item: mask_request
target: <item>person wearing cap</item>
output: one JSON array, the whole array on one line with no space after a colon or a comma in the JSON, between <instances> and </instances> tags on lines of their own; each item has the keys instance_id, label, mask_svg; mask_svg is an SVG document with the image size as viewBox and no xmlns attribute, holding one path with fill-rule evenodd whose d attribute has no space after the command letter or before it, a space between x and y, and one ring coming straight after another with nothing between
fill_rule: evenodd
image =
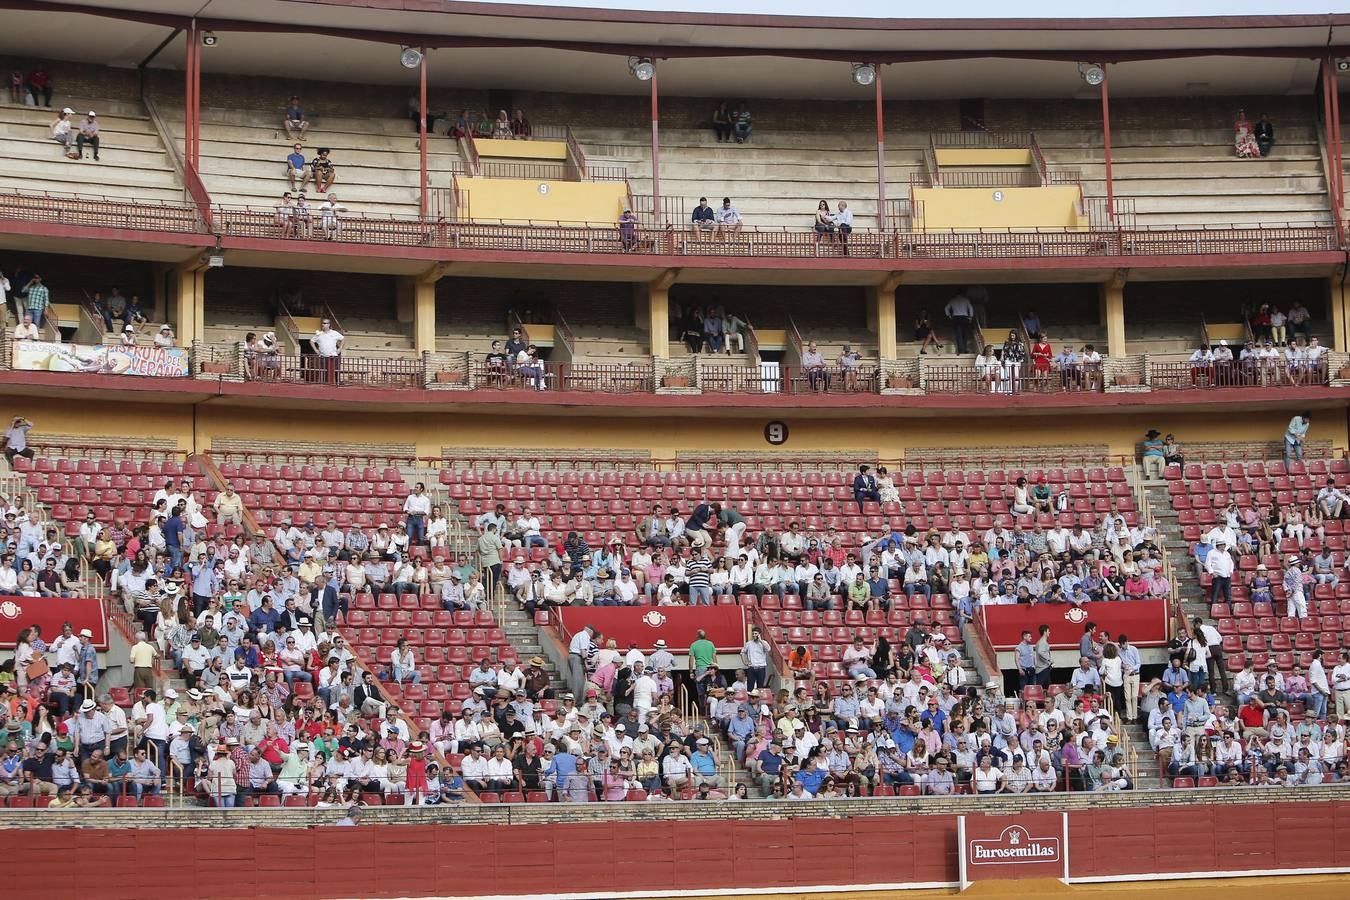
<instances>
[{"instance_id":1,"label":"person wearing cap","mask_svg":"<svg viewBox=\"0 0 1350 900\"><path fill-rule=\"evenodd\" d=\"M1282 582L1286 596L1286 617L1296 617L1301 621L1308 618L1308 608L1305 575L1302 561L1300 557L1291 555L1288 559Z\"/></svg>"},{"instance_id":2,"label":"person wearing cap","mask_svg":"<svg viewBox=\"0 0 1350 900\"><path fill-rule=\"evenodd\" d=\"M78 134L75 141L76 147L75 158L83 159L84 149L86 144L92 147L94 160L99 161L100 140L99 135L99 129L96 112L90 109L85 118L80 124Z\"/></svg>"},{"instance_id":3,"label":"person wearing cap","mask_svg":"<svg viewBox=\"0 0 1350 900\"><path fill-rule=\"evenodd\" d=\"M71 721L70 738L77 749L80 761L87 760L95 749L107 755L109 753L112 724L109 719L98 707L94 700L87 699L80 705L78 713Z\"/></svg>"}]
</instances>

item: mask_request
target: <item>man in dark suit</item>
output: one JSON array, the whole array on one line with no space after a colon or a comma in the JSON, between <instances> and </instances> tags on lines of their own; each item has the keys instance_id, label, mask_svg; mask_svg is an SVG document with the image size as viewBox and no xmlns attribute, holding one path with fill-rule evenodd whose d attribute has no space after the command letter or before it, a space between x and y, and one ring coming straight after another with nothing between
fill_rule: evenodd
<instances>
[{"instance_id":1,"label":"man in dark suit","mask_svg":"<svg viewBox=\"0 0 1350 900\"><path fill-rule=\"evenodd\" d=\"M870 474L870 467L864 464L859 466L858 474L853 478L853 493L860 515L864 510L864 501L880 502L879 493L875 477Z\"/></svg>"},{"instance_id":2,"label":"man in dark suit","mask_svg":"<svg viewBox=\"0 0 1350 900\"><path fill-rule=\"evenodd\" d=\"M1275 135L1275 130L1267 115L1263 113L1255 128L1255 138L1262 157L1268 156L1273 146L1276 142Z\"/></svg>"},{"instance_id":3,"label":"man in dark suit","mask_svg":"<svg viewBox=\"0 0 1350 900\"><path fill-rule=\"evenodd\" d=\"M316 578L310 594L311 609L321 610L326 628L336 627L338 613L341 612L345 624L348 613L348 597L339 595L335 585L331 584L325 576L320 575Z\"/></svg>"}]
</instances>

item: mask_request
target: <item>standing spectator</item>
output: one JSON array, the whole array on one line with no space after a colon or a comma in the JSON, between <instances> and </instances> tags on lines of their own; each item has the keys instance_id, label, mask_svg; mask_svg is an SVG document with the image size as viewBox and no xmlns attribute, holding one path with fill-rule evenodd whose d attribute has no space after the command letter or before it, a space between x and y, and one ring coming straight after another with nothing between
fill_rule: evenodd
<instances>
[{"instance_id":1,"label":"standing spectator","mask_svg":"<svg viewBox=\"0 0 1350 900\"><path fill-rule=\"evenodd\" d=\"M291 96L284 114L283 127L290 139L297 141L303 141L310 126L298 96Z\"/></svg>"},{"instance_id":2,"label":"standing spectator","mask_svg":"<svg viewBox=\"0 0 1350 900\"><path fill-rule=\"evenodd\" d=\"M100 148L99 128L95 111L90 110L81 125L76 140L76 158L82 159L85 144L89 144L93 150L93 157L96 162L100 160L99 152Z\"/></svg>"},{"instance_id":3,"label":"standing spectator","mask_svg":"<svg viewBox=\"0 0 1350 900\"><path fill-rule=\"evenodd\" d=\"M837 239L842 249L843 255L849 255L848 239L853 229L854 217L846 202L838 201L837 212L834 217L834 223L837 230Z\"/></svg>"},{"instance_id":4,"label":"standing spectator","mask_svg":"<svg viewBox=\"0 0 1350 900\"><path fill-rule=\"evenodd\" d=\"M1214 549L1210 550L1204 561L1205 571L1212 576L1210 603L1218 603L1220 595L1231 610L1232 604L1231 583L1235 564L1232 556L1228 551L1226 541L1221 538L1216 540Z\"/></svg>"},{"instance_id":5,"label":"standing spectator","mask_svg":"<svg viewBox=\"0 0 1350 900\"><path fill-rule=\"evenodd\" d=\"M578 693L583 693L586 687L586 668L587 660L596 648L594 640L597 630L588 624L573 636L569 644L568 667L568 678L572 693L563 695L566 700Z\"/></svg>"},{"instance_id":6,"label":"standing spectator","mask_svg":"<svg viewBox=\"0 0 1350 900\"><path fill-rule=\"evenodd\" d=\"M1295 301L1286 315L1287 322L1292 343L1300 333L1307 342L1310 338L1310 326L1311 314L1301 301Z\"/></svg>"},{"instance_id":7,"label":"standing spectator","mask_svg":"<svg viewBox=\"0 0 1350 900\"><path fill-rule=\"evenodd\" d=\"M1336 693L1335 699L1336 703L1335 710L1338 721L1343 722L1350 721L1350 649L1342 649L1341 654L1341 661L1332 671L1332 684Z\"/></svg>"},{"instance_id":8,"label":"standing spectator","mask_svg":"<svg viewBox=\"0 0 1350 900\"><path fill-rule=\"evenodd\" d=\"M1287 466L1294 460L1302 461L1306 436L1309 429L1311 413L1306 411L1301 414L1292 417L1286 431L1285 438L1284 460Z\"/></svg>"},{"instance_id":9,"label":"standing spectator","mask_svg":"<svg viewBox=\"0 0 1350 900\"><path fill-rule=\"evenodd\" d=\"M860 514L864 511L864 501L880 503L880 495L875 476L870 474L870 466L861 463L857 474L853 477L852 492Z\"/></svg>"},{"instance_id":10,"label":"standing spectator","mask_svg":"<svg viewBox=\"0 0 1350 900\"><path fill-rule=\"evenodd\" d=\"M759 628L753 628L749 639L743 646L741 652L742 661L746 668L746 689L751 695L767 685L768 660L770 653L769 645L762 637Z\"/></svg>"},{"instance_id":11,"label":"standing spectator","mask_svg":"<svg viewBox=\"0 0 1350 900\"><path fill-rule=\"evenodd\" d=\"M973 324L975 320L975 313L974 306L964 292L959 293L948 302L944 310L946 316L953 323L957 353L963 355L969 352L970 341L973 335Z\"/></svg>"},{"instance_id":12,"label":"standing spectator","mask_svg":"<svg viewBox=\"0 0 1350 900\"><path fill-rule=\"evenodd\" d=\"M332 241L337 240L341 229L341 215L348 209L338 201L336 193L329 193L323 203L319 207L321 236L326 240Z\"/></svg>"},{"instance_id":13,"label":"standing spectator","mask_svg":"<svg viewBox=\"0 0 1350 900\"><path fill-rule=\"evenodd\" d=\"M743 221L741 213L733 206L730 197L724 197L722 204L716 211L714 215L714 220L716 227L716 236L720 239L738 236L743 228Z\"/></svg>"},{"instance_id":14,"label":"standing spectator","mask_svg":"<svg viewBox=\"0 0 1350 900\"><path fill-rule=\"evenodd\" d=\"M27 313L32 319L34 325L40 329L43 324L45 315L50 306L50 295L49 290L43 282L41 275L34 273L23 290L26 297L25 306Z\"/></svg>"},{"instance_id":15,"label":"standing spectator","mask_svg":"<svg viewBox=\"0 0 1350 900\"><path fill-rule=\"evenodd\" d=\"M53 92L52 82L50 75L40 63L29 74L26 81L26 88L33 101L34 106L44 106L50 109Z\"/></svg>"},{"instance_id":16,"label":"standing spectator","mask_svg":"<svg viewBox=\"0 0 1350 900\"><path fill-rule=\"evenodd\" d=\"M15 457L21 456L32 461L34 453L27 443L28 434L33 426L32 422L21 416L15 416L9 427L4 433L3 437L4 453L7 461L12 467Z\"/></svg>"},{"instance_id":17,"label":"standing spectator","mask_svg":"<svg viewBox=\"0 0 1350 900\"><path fill-rule=\"evenodd\" d=\"M426 543L426 527L431 508L430 497L426 494L424 483L418 482L414 486L412 493L406 499L403 508L406 518L406 530L411 543L419 545Z\"/></svg>"},{"instance_id":18,"label":"standing spectator","mask_svg":"<svg viewBox=\"0 0 1350 900\"><path fill-rule=\"evenodd\" d=\"M636 228L638 220L630 208L625 207L618 220L618 225L621 247L626 253L636 249L637 244L637 233Z\"/></svg>"},{"instance_id":19,"label":"standing spectator","mask_svg":"<svg viewBox=\"0 0 1350 900\"><path fill-rule=\"evenodd\" d=\"M344 335L332 328L331 320L325 317L321 321L320 329L311 337L311 343L318 357L325 384L338 385L340 357L345 339Z\"/></svg>"}]
</instances>

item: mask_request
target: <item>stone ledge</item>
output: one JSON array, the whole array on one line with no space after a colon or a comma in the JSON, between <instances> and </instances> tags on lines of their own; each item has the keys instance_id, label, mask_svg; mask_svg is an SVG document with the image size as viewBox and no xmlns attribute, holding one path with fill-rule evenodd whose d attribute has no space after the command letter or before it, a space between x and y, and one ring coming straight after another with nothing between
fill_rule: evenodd
<instances>
[{"instance_id":1,"label":"stone ledge","mask_svg":"<svg viewBox=\"0 0 1350 900\"><path fill-rule=\"evenodd\" d=\"M476 825L548 824L584 821L737 820L766 820L964 813L1008 814L1027 811L1069 811L1093 809L1130 809L1189 806L1195 804L1244 805L1256 802L1313 803L1350 800L1349 784L1312 787L1251 789L1169 789L1113 793L1060 793L1045 795L956 796L940 798L867 798L805 804L764 801L735 804L711 802L478 805L471 804L431 807L368 807L362 817L370 824L439 824ZM60 828L83 827L196 828L304 827L330 825L344 814L343 809L220 809L183 807L159 809L111 809L71 811L33 810L0 810L0 828Z\"/></svg>"}]
</instances>

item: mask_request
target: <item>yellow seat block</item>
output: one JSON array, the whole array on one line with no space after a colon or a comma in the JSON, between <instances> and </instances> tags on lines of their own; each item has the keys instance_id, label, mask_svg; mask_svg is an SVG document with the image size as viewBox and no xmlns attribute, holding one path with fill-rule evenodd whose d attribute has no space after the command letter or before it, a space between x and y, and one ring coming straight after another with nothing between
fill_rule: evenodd
<instances>
[{"instance_id":1,"label":"yellow seat block","mask_svg":"<svg viewBox=\"0 0 1350 900\"><path fill-rule=\"evenodd\" d=\"M1081 214L1078 206L1079 188L1071 185L1024 188L917 188L913 190L916 229L922 231L944 230L1054 228L1082 229L1087 227L1087 217Z\"/></svg>"},{"instance_id":2,"label":"yellow seat block","mask_svg":"<svg viewBox=\"0 0 1350 900\"><path fill-rule=\"evenodd\" d=\"M532 140L526 141L491 139L475 139L474 145L480 157L521 159L562 160L567 159L567 145L560 141L542 141Z\"/></svg>"}]
</instances>

